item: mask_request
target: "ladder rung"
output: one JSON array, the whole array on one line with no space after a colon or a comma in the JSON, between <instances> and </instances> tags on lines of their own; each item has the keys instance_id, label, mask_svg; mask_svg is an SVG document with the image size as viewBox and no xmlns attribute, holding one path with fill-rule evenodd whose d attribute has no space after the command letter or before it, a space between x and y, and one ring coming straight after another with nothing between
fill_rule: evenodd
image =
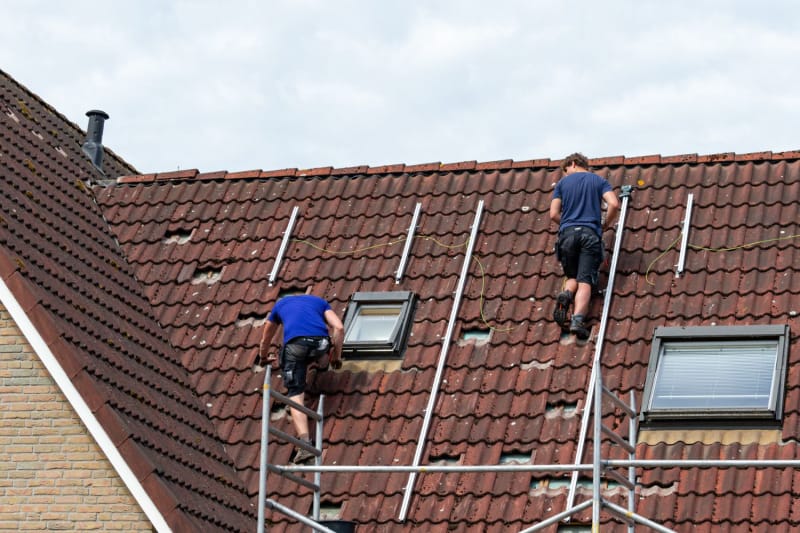
<instances>
[{"instance_id":1,"label":"ladder rung","mask_svg":"<svg viewBox=\"0 0 800 533\"><path fill-rule=\"evenodd\" d=\"M318 531L324 533L336 533L335 531L322 524L303 515L269 498L264 502L267 506L299 521L311 527L314 531Z\"/></svg>"},{"instance_id":2,"label":"ladder rung","mask_svg":"<svg viewBox=\"0 0 800 533\"><path fill-rule=\"evenodd\" d=\"M270 388L269 394L273 397L279 400L283 403L292 408L294 408L302 412L316 421L320 421L321 419L320 415L315 411L308 408L292 400L288 397L279 392L275 391Z\"/></svg>"},{"instance_id":3,"label":"ladder rung","mask_svg":"<svg viewBox=\"0 0 800 533\"><path fill-rule=\"evenodd\" d=\"M316 456L320 456L322 453L320 450L304 441L301 440L280 430L270 427L267 429L269 433L278 437L296 446L304 449L312 453Z\"/></svg>"},{"instance_id":4,"label":"ladder rung","mask_svg":"<svg viewBox=\"0 0 800 533\"><path fill-rule=\"evenodd\" d=\"M612 478L619 483L631 490L633 490L636 486L635 482L630 481L628 478L622 475L618 472L612 468L606 467L605 474Z\"/></svg>"},{"instance_id":5,"label":"ladder rung","mask_svg":"<svg viewBox=\"0 0 800 533\"><path fill-rule=\"evenodd\" d=\"M620 511L621 507L615 508L610 507L608 503L605 499L601 499L601 505L608 511L619 519L624 521L629 525L634 526L636 521L630 516Z\"/></svg>"},{"instance_id":6,"label":"ladder rung","mask_svg":"<svg viewBox=\"0 0 800 533\"><path fill-rule=\"evenodd\" d=\"M268 470L272 472L276 473L301 485L313 491L317 491L321 489L318 485L308 481L305 479L291 472L287 472L281 467L273 465L268 465Z\"/></svg>"},{"instance_id":7,"label":"ladder rung","mask_svg":"<svg viewBox=\"0 0 800 533\"><path fill-rule=\"evenodd\" d=\"M627 452L631 454L635 453L635 448L621 437L613 431L604 425L601 425L601 429L603 433L616 443L624 448Z\"/></svg>"},{"instance_id":8,"label":"ladder rung","mask_svg":"<svg viewBox=\"0 0 800 533\"><path fill-rule=\"evenodd\" d=\"M618 407L625 412L628 416L632 418L636 418L637 414L614 393L603 384L602 390L605 395Z\"/></svg>"}]
</instances>

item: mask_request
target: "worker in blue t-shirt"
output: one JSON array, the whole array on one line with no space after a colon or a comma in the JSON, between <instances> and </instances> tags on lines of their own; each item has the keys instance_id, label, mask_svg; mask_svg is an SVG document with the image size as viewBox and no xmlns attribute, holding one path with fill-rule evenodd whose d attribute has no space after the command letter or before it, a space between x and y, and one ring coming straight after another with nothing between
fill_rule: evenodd
<instances>
[{"instance_id":1,"label":"worker in blue t-shirt","mask_svg":"<svg viewBox=\"0 0 800 533\"><path fill-rule=\"evenodd\" d=\"M322 367L330 364L335 366L340 362L343 336L343 323L325 299L310 294L289 295L278 300L268 317L262 336L258 353L263 357L264 348L269 345L279 326L283 327L283 346L280 352L279 364L282 371L283 381L288 390L287 396L296 403L304 405L307 369L310 362L329 356L329 361L322 363ZM290 407L291 418L299 439L311 444L308 419L303 412ZM292 460L296 464L313 459L314 455L306 450L298 447ZM273 354L269 359L270 363L275 359Z\"/></svg>"},{"instance_id":2,"label":"worker in blue t-shirt","mask_svg":"<svg viewBox=\"0 0 800 533\"><path fill-rule=\"evenodd\" d=\"M562 167L564 175L555 186L549 212L552 221L560 224L556 248L556 253L567 279L562 291L557 295L553 318L564 329L582 339L589 338L590 332L585 322L593 289L597 284L599 268L603 260L602 234L606 230L612 228L619 211L619 201L608 181L600 176L589 171L588 159L580 153L574 153L563 160ZM605 220L602 220L602 201L607 205ZM571 320L569 316L570 307L574 304Z\"/></svg>"}]
</instances>

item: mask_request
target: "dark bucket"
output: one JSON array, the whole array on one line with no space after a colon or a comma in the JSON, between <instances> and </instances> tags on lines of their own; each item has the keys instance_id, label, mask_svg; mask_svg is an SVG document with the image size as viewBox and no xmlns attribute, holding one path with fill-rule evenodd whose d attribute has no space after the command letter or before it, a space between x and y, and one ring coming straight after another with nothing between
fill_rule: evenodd
<instances>
[{"instance_id":1,"label":"dark bucket","mask_svg":"<svg viewBox=\"0 0 800 533\"><path fill-rule=\"evenodd\" d=\"M329 520L325 521L320 521L319 523L324 526L329 528L337 533L354 533L356 524L355 522L342 520Z\"/></svg>"}]
</instances>

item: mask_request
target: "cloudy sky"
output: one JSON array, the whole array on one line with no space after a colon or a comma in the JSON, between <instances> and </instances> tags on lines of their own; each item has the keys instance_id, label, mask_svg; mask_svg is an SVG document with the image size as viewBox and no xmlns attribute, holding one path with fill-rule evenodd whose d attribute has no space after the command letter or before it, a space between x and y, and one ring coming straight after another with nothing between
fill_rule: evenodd
<instances>
[{"instance_id":1,"label":"cloudy sky","mask_svg":"<svg viewBox=\"0 0 800 533\"><path fill-rule=\"evenodd\" d=\"M4 31L0 32L0 67L85 130L87 109L102 109L110 115L103 142L142 172L196 168L202 171L295 168L545 158L558 159L576 150L594 156L776 151L800 149L800 2L792 1L506 0L361 0L172 1L168 0L0 0Z\"/></svg>"}]
</instances>

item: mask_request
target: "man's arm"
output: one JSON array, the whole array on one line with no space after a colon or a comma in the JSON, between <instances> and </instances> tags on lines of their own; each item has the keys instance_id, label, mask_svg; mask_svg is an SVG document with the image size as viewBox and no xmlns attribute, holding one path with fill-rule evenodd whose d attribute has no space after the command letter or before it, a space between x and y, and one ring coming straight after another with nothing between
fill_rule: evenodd
<instances>
[{"instance_id":1,"label":"man's arm","mask_svg":"<svg viewBox=\"0 0 800 533\"><path fill-rule=\"evenodd\" d=\"M278 328L278 323L273 322L268 319L264 327L259 347L259 355L263 363L264 360L264 348L270 344L274 335Z\"/></svg>"},{"instance_id":2,"label":"man's arm","mask_svg":"<svg viewBox=\"0 0 800 533\"><path fill-rule=\"evenodd\" d=\"M331 339L333 345L330 358L330 363L335 366L338 361L340 361L343 342L343 336L344 328L342 323L337 314L331 309L327 309L324 314L325 321L331 330Z\"/></svg>"},{"instance_id":3,"label":"man's arm","mask_svg":"<svg viewBox=\"0 0 800 533\"><path fill-rule=\"evenodd\" d=\"M605 221L603 227L603 231L612 228L615 222L619 212L620 206L619 200L613 190L603 194L603 198L607 205Z\"/></svg>"},{"instance_id":4,"label":"man's arm","mask_svg":"<svg viewBox=\"0 0 800 533\"><path fill-rule=\"evenodd\" d=\"M561 215L561 207L562 203L560 198L555 198L551 201L549 213L551 220L556 223L560 223Z\"/></svg>"}]
</instances>

